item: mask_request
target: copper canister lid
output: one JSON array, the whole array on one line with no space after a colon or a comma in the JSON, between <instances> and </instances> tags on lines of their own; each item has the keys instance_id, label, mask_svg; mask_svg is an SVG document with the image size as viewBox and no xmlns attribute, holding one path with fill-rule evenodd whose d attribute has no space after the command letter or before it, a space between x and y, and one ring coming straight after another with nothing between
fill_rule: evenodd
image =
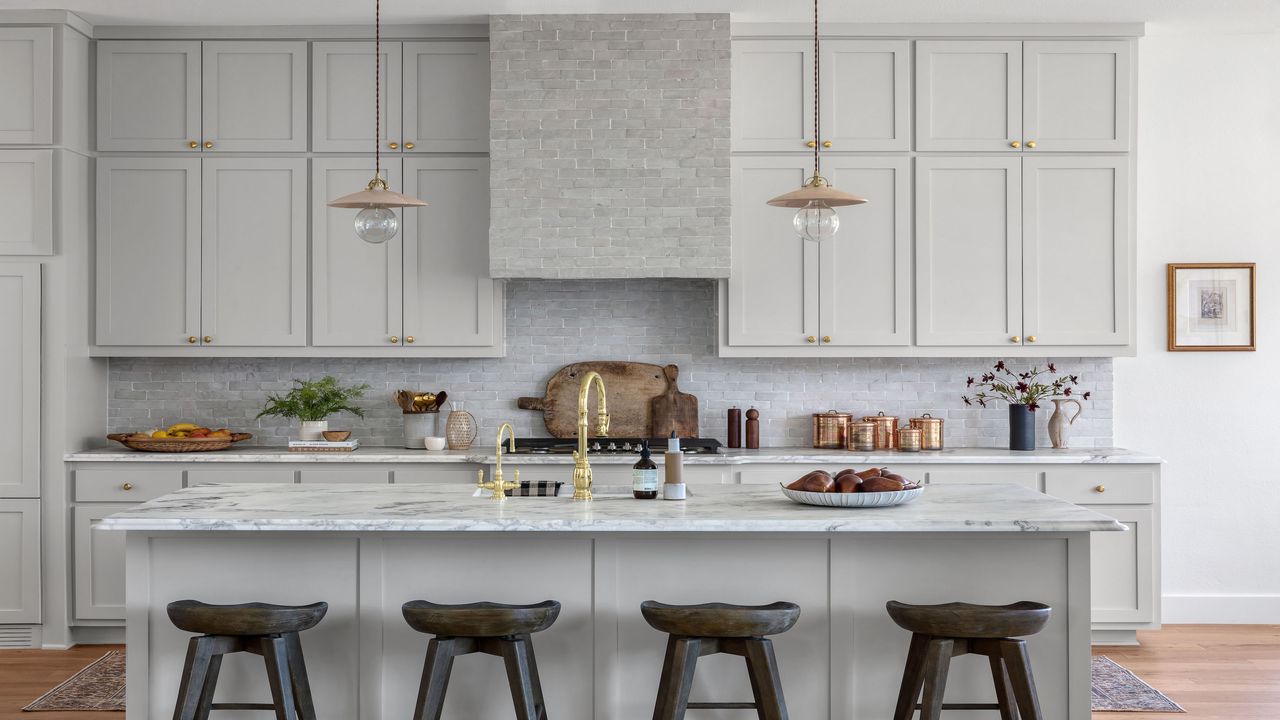
<instances>
[{"instance_id":1,"label":"copper canister lid","mask_svg":"<svg viewBox=\"0 0 1280 720\"><path fill-rule=\"evenodd\" d=\"M934 418L928 413L924 413L923 416L911 418L909 422L914 426L935 425L940 425L944 422L942 418Z\"/></svg>"}]
</instances>

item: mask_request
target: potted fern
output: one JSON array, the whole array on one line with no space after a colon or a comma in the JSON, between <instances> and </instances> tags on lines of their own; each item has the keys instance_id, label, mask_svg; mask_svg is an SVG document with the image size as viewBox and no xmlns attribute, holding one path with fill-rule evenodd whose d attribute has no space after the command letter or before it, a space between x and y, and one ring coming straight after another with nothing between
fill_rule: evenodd
<instances>
[{"instance_id":1,"label":"potted fern","mask_svg":"<svg viewBox=\"0 0 1280 720\"><path fill-rule=\"evenodd\" d=\"M322 433L328 430L328 417L343 411L351 413L359 417L364 418L363 410L353 402L360 398L369 387L366 383L356 386L342 387L333 376L327 376L317 381L294 380L295 386L286 395L269 394L267 404L257 417L274 416L297 419L300 423L300 441L322 440Z\"/></svg>"}]
</instances>

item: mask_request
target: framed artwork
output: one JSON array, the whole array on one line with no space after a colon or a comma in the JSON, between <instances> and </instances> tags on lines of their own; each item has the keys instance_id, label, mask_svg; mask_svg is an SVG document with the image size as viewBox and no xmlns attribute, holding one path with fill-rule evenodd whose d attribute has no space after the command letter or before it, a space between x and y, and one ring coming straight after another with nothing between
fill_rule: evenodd
<instances>
[{"instance_id":1,"label":"framed artwork","mask_svg":"<svg viewBox=\"0 0 1280 720\"><path fill-rule=\"evenodd\" d=\"M1256 347L1256 278L1255 263L1172 263L1167 265L1168 321L1168 351L1254 351Z\"/></svg>"}]
</instances>

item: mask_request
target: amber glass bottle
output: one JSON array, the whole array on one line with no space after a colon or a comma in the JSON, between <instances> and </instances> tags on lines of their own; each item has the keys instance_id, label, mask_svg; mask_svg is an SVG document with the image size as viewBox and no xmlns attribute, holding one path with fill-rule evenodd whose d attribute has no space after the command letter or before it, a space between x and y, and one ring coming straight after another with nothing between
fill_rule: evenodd
<instances>
[{"instance_id":1,"label":"amber glass bottle","mask_svg":"<svg viewBox=\"0 0 1280 720\"><path fill-rule=\"evenodd\" d=\"M658 468L651 458L651 453L647 440L642 446L640 459L633 467L633 496L638 499L656 499L658 495Z\"/></svg>"}]
</instances>

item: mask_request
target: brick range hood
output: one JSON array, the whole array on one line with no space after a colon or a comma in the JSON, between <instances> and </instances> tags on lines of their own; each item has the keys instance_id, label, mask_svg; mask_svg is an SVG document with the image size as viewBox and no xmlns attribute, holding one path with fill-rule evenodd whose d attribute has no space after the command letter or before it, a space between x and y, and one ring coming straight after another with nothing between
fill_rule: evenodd
<instances>
[{"instance_id":1,"label":"brick range hood","mask_svg":"<svg viewBox=\"0 0 1280 720\"><path fill-rule=\"evenodd\" d=\"M730 269L730 39L728 14L500 15L490 19L491 82L490 131L491 191L490 265L496 278L624 278L647 277L726 278Z\"/></svg>"}]
</instances>

